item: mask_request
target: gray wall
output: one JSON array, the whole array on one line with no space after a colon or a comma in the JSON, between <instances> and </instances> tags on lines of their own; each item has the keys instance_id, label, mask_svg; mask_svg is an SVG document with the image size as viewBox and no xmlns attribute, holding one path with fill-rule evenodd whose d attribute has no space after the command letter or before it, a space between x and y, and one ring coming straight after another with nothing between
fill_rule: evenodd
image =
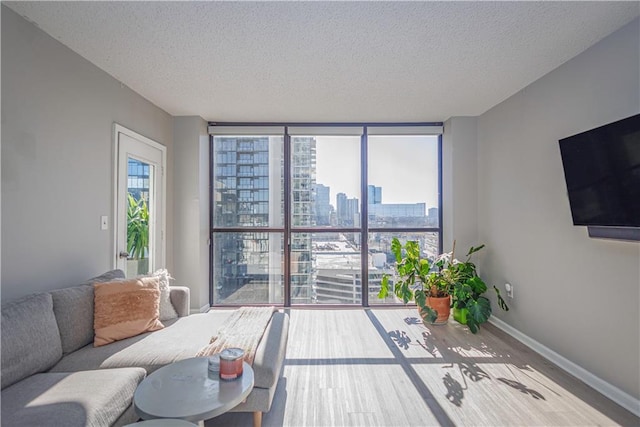
<instances>
[{"instance_id":1,"label":"gray wall","mask_svg":"<svg viewBox=\"0 0 640 427\"><path fill-rule=\"evenodd\" d=\"M632 23L478 118L454 118L445 122L444 149L444 246L447 251L455 237L460 251L472 244L485 243L489 246L480 259L483 276L499 286L508 280L516 286L510 313L495 313L509 324L638 399L639 358L640 244L589 239L584 228L572 226L557 142L560 138L637 113L640 109L639 20ZM206 124L198 117L175 118L175 128L171 117L6 8L2 6L2 299L10 299L33 292L74 284L112 267L112 230L100 231L99 215L109 215L113 228L113 122L120 124L168 146L167 194L167 266L179 283L190 285L194 310L208 303L208 217Z\"/></svg>"},{"instance_id":2,"label":"gray wall","mask_svg":"<svg viewBox=\"0 0 640 427\"><path fill-rule=\"evenodd\" d=\"M477 186L477 119L473 117L453 117L444 123L442 150L443 221L443 248L445 252L451 251L454 239L456 242L455 257L461 259L472 245L478 245L477 210L478 205Z\"/></svg>"},{"instance_id":3,"label":"gray wall","mask_svg":"<svg viewBox=\"0 0 640 427\"><path fill-rule=\"evenodd\" d=\"M175 228L174 250L175 268L172 274L191 289L191 307L193 311L198 311L209 304L209 196L208 192L209 182L209 138L207 132L207 122L199 117L175 117L174 122L174 144L175 148L174 163L175 176L174 183L175 204L174 208Z\"/></svg>"},{"instance_id":4,"label":"gray wall","mask_svg":"<svg viewBox=\"0 0 640 427\"><path fill-rule=\"evenodd\" d=\"M490 110L478 118L478 239L489 246L482 263L483 273L496 284L511 283L516 287L510 313L495 313L513 327L636 398L640 398L640 320L638 306L640 299L640 243L589 239L586 228L573 226L568 201L558 143L560 139L640 112L640 22L636 20Z\"/></svg>"},{"instance_id":5,"label":"gray wall","mask_svg":"<svg viewBox=\"0 0 640 427\"><path fill-rule=\"evenodd\" d=\"M2 266L1 289L3 301L30 293L75 284L112 267L113 248L113 126L116 122L168 147L168 159L172 158L173 118L7 8L2 6L2 154ZM171 243L173 230L172 195L173 170L169 159L167 171L167 263L171 270L173 260ZM100 231L100 215L109 215L109 231Z\"/></svg>"}]
</instances>

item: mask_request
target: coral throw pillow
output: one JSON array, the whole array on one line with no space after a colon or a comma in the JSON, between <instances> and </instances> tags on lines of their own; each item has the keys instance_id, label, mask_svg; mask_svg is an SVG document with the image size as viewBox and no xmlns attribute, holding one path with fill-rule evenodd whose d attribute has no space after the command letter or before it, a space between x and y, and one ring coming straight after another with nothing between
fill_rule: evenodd
<instances>
[{"instance_id":1,"label":"coral throw pillow","mask_svg":"<svg viewBox=\"0 0 640 427\"><path fill-rule=\"evenodd\" d=\"M159 308L160 294L158 277L143 277L135 279L94 284L94 347L105 345L112 342L138 335L145 332L155 331L165 327L159 320Z\"/></svg>"}]
</instances>

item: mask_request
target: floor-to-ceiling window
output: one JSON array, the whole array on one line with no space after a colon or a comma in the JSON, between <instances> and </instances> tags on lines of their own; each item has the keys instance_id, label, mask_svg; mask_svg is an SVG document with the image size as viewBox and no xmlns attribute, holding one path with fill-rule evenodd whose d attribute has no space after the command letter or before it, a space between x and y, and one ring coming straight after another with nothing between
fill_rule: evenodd
<instances>
[{"instance_id":1,"label":"floor-to-ceiling window","mask_svg":"<svg viewBox=\"0 0 640 427\"><path fill-rule=\"evenodd\" d=\"M441 248L441 176L440 167L441 123L429 124L391 125L354 124L338 125L282 125L260 126L235 124L211 125L211 301L213 305L280 304L358 305L395 304L400 302L392 296L383 301L377 298L381 277L386 273L392 274L394 264L389 243L394 236L404 240L418 240L425 256L436 257Z\"/></svg>"}]
</instances>

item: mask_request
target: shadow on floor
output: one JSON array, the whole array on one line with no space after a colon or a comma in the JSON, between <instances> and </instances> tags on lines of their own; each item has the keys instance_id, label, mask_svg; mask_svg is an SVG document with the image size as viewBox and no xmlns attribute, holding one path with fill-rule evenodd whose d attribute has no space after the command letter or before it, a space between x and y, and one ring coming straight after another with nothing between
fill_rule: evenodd
<instances>
[{"instance_id":1,"label":"shadow on floor","mask_svg":"<svg viewBox=\"0 0 640 427\"><path fill-rule=\"evenodd\" d=\"M270 411L263 414L262 427L280 427L284 425L284 417L287 399L287 379L281 376L278 383ZM249 412L229 412L205 421L205 427L245 427L253 425L253 413Z\"/></svg>"},{"instance_id":2,"label":"shadow on floor","mask_svg":"<svg viewBox=\"0 0 640 427\"><path fill-rule=\"evenodd\" d=\"M365 310L371 322L403 368L443 426L451 419L438 417L443 411L435 401L431 392L415 373L414 367L423 364L441 364L448 368L458 368L463 384L447 372L441 379L447 391L444 398L457 407L461 407L464 403L465 393L469 387L468 381L475 383L496 380L496 386L509 387L519 391L526 397L535 401L547 401L545 394L559 396L559 392L538 380L533 374L536 373L552 379L561 389L565 389L588 405L621 425L629 425L629 418L617 411L612 411L610 405L604 404L601 395L582 382L559 368L492 324L485 324L479 334L473 335L465 326L451 320L447 326L424 325L418 317L408 317L403 319L408 328L423 328L421 340L415 340L415 330L413 335L404 330L386 330L374 312L370 310ZM501 364L508 368L518 379L499 377L493 378L477 364ZM427 357L415 357L415 350L410 358L405 357L407 349L416 346L421 347L425 352Z\"/></svg>"}]
</instances>

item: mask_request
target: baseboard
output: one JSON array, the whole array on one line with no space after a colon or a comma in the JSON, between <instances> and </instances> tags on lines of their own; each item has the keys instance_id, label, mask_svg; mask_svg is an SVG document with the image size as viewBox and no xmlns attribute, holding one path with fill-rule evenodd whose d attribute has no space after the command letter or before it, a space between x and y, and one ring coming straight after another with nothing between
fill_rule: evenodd
<instances>
[{"instance_id":1,"label":"baseboard","mask_svg":"<svg viewBox=\"0 0 640 427\"><path fill-rule=\"evenodd\" d=\"M567 372L582 381L610 399L639 417L640 417L640 400L635 398L622 390L605 381L535 340L516 329L494 316L489 319L490 323L529 347Z\"/></svg>"},{"instance_id":2,"label":"baseboard","mask_svg":"<svg viewBox=\"0 0 640 427\"><path fill-rule=\"evenodd\" d=\"M190 314L206 313L207 312L211 309L210 308L209 304L205 304L207 305L204 305L198 309L199 308L191 308L190 310Z\"/></svg>"}]
</instances>

